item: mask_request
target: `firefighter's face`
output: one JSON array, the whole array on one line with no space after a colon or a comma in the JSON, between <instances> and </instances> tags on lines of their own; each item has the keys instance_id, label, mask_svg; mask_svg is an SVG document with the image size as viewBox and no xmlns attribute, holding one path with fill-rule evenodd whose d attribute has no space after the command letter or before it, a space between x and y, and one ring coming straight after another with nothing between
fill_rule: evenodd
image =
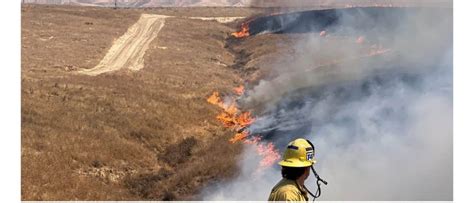
<instances>
[{"instance_id":1,"label":"firefighter's face","mask_svg":"<svg viewBox=\"0 0 474 203\"><path fill-rule=\"evenodd\" d=\"M309 177L310 171L310 167L306 167L305 170L304 174L303 175L304 180L305 180Z\"/></svg>"}]
</instances>

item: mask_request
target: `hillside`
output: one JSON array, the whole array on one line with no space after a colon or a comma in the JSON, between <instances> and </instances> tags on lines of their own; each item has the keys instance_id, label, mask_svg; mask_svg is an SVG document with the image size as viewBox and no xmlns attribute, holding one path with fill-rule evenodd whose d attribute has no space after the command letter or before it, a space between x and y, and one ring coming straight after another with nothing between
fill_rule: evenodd
<instances>
[{"instance_id":1,"label":"hillside","mask_svg":"<svg viewBox=\"0 0 474 203\"><path fill-rule=\"evenodd\" d=\"M213 90L228 91L241 83L238 73L227 67L233 64L234 55L225 48L225 40L236 24L223 24L213 20L190 19L184 16L235 16L250 15L258 11L241 9L162 9L146 10L150 14L172 15L149 46L144 56L144 67L139 71L120 70L93 76L79 73L97 65L117 39L125 33L140 17L145 10L116 10L104 8L26 5L22 9L22 200L103 200L190 199L208 182L232 177L236 170L236 160L241 150L241 145L227 143L232 134L221 126L214 118L219 109L207 103L206 99Z\"/></svg>"},{"instance_id":2,"label":"hillside","mask_svg":"<svg viewBox=\"0 0 474 203\"><path fill-rule=\"evenodd\" d=\"M276 163L290 140L303 137L313 142L317 161L314 169L329 182L319 200L452 200L452 51L452 8L434 4L447 1L432 1L421 8L405 7L406 1L400 0L398 6L377 4L367 7L339 4L327 9L306 7L300 12L284 12L295 8L192 7L185 4L178 8L112 8L63 5L44 5L22 4L22 177L22 200L264 200L281 177L281 169ZM314 189L314 176L304 184ZM196 3L206 1L178 1Z\"/></svg>"}]
</instances>

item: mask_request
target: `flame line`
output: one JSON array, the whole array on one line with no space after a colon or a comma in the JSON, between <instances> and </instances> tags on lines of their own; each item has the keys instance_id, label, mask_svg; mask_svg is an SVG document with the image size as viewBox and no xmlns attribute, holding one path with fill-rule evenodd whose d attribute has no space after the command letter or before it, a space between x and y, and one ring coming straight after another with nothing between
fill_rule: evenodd
<instances>
[{"instance_id":1,"label":"flame line","mask_svg":"<svg viewBox=\"0 0 474 203\"><path fill-rule=\"evenodd\" d=\"M236 103L236 97L230 97L231 102L227 104L223 100L220 95L219 92L215 91L208 97L207 102L215 105L219 107L224 110L220 114L216 116L216 119L222 123L225 127L231 129L237 133L228 141L234 143L241 142L245 144L254 145L256 146L257 154L262 157L258 167L257 171L260 171L273 165L276 161L280 159L280 155L276 149L273 143L265 143L261 141L261 137L259 135L251 136L250 130L248 128L256 119L249 111L245 112L241 111L238 107ZM243 85L239 85L241 86L234 88L234 92L236 96L240 96L244 93L245 89Z\"/></svg>"}]
</instances>

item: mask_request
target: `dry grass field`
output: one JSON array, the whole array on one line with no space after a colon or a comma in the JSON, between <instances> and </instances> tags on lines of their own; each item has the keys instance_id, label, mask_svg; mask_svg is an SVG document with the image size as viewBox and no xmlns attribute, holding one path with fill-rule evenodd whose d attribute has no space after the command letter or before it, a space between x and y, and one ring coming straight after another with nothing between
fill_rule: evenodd
<instances>
[{"instance_id":1,"label":"dry grass field","mask_svg":"<svg viewBox=\"0 0 474 203\"><path fill-rule=\"evenodd\" d=\"M205 101L212 91L229 92L234 87L242 83L241 72L232 68L236 61L236 52L226 45L226 39L238 23L223 24L213 21L190 19L184 16L248 16L261 11L240 8L122 9L118 10L103 8L26 5L22 7L22 68L22 94L21 184L22 200L185 200L194 199L199 190L210 182L229 178L236 174L236 165L242 146L238 144L231 145L227 141L233 134L220 125L214 118L219 110ZM165 20L166 24L145 54L145 67L140 71L132 72L125 69L94 76L79 74L78 70L92 68L97 65L116 39L138 20L142 12L176 16Z\"/></svg>"},{"instance_id":2,"label":"dry grass field","mask_svg":"<svg viewBox=\"0 0 474 203\"><path fill-rule=\"evenodd\" d=\"M242 144L230 144L229 139L236 133L221 125L216 118L222 109L205 101L214 90L224 94L232 92L234 87L245 84L249 90L262 79L277 80L279 74L300 69L301 75L317 69L329 70L340 62L357 67L357 63L384 54L383 49L370 43L359 43L359 36L338 35L322 37L318 42L318 49L305 71L294 65L301 48L308 34L317 36L321 33L265 34L239 39L231 38L230 33L235 31L243 20L227 23L196 19L196 17L246 17L274 13L276 8L261 9L239 8L160 8L120 9L89 7L23 5L21 12L22 17L21 118L21 200L200 200L200 190L213 183L228 180L238 175L243 148ZM143 59L143 68L137 71L130 70L126 67L94 76L82 73L97 66L108 53L109 49L141 18L142 14L154 14L172 16L160 18L160 29L156 37L147 46ZM242 107L255 115L272 100L259 99ZM351 55L347 48L361 54Z\"/></svg>"},{"instance_id":3,"label":"dry grass field","mask_svg":"<svg viewBox=\"0 0 474 203\"><path fill-rule=\"evenodd\" d=\"M305 34L274 34L258 35L243 39L234 39L228 35L240 26L240 21L225 24L214 21L194 19L188 17L247 17L264 13L273 13L274 9L224 8L171 8L119 9L83 7L25 5L22 9L22 200L196 200L201 189L213 182L224 181L237 175L242 145L228 143L234 133L221 126L215 118L220 109L206 102L207 97L214 91L230 93L234 87L243 84L250 86L256 85L263 76L267 79L275 77L274 64L288 64L287 71L291 71L296 50L294 45L303 38ZM174 16L165 19L164 25L150 45L144 56L144 68L138 71L131 71L126 68L94 76L79 74L81 70L94 68L106 54L116 39L123 35L140 17L142 13ZM321 41L320 49L325 51L313 58L323 65L336 60L344 53L341 47L356 46L364 53L371 48L356 43L356 38L328 37ZM253 106L251 110L258 113L259 106Z\"/></svg>"}]
</instances>

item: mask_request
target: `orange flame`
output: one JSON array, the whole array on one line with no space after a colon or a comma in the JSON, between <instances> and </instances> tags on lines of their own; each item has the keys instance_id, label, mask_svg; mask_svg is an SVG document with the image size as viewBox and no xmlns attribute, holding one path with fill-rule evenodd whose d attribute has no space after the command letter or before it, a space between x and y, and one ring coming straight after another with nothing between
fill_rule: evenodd
<instances>
[{"instance_id":1,"label":"orange flame","mask_svg":"<svg viewBox=\"0 0 474 203\"><path fill-rule=\"evenodd\" d=\"M236 103L235 105L235 102L232 102L231 104L225 107L224 106L224 111L231 115L234 115L238 113L239 112L239 108L238 110Z\"/></svg>"},{"instance_id":2,"label":"orange flame","mask_svg":"<svg viewBox=\"0 0 474 203\"><path fill-rule=\"evenodd\" d=\"M239 95L239 96L243 94L245 90L245 87L243 85L239 85L241 86L234 88L234 92L238 95Z\"/></svg>"},{"instance_id":3,"label":"orange flame","mask_svg":"<svg viewBox=\"0 0 474 203\"><path fill-rule=\"evenodd\" d=\"M219 93L216 91L214 92L213 92L211 96L207 99L207 102L212 104L217 105L222 108L223 108L223 103L221 98L220 97Z\"/></svg>"},{"instance_id":4,"label":"orange flame","mask_svg":"<svg viewBox=\"0 0 474 203\"><path fill-rule=\"evenodd\" d=\"M230 127L234 126L234 119L231 114L230 114L226 112L223 112L216 117L225 127Z\"/></svg>"},{"instance_id":5,"label":"orange flame","mask_svg":"<svg viewBox=\"0 0 474 203\"><path fill-rule=\"evenodd\" d=\"M260 136L256 136L251 139L245 140L244 143L247 144L252 145L256 145L257 154L258 154L263 157L259 164L259 166L258 170L262 170L270 166L280 159L281 157L278 151L275 147L273 143L261 143L261 138Z\"/></svg>"},{"instance_id":6,"label":"orange flame","mask_svg":"<svg viewBox=\"0 0 474 203\"><path fill-rule=\"evenodd\" d=\"M248 130L241 130L251 125L256 119L252 116L250 112L242 112L238 107L236 103L236 98L230 98L231 102L226 104L218 92L213 92L206 101L210 103L218 106L224 110L220 114L216 116L217 120L221 122L224 126L238 132L228 141L232 143L241 142L245 144L250 144L256 146L257 154L262 157L258 170L261 170L270 166L277 160L280 159L280 155L272 143L260 143L261 138L257 136L249 139L250 133ZM234 88L234 92L239 95L243 94L245 90L242 84L241 86ZM224 100L228 101L229 97Z\"/></svg>"},{"instance_id":7,"label":"orange flame","mask_svg":"<svg viewBox=\"0 0 474 203\"><path fill-rule=\"evenodd\" d=\"M229 128L240 129L244 127L246 127L252 124L255 120L252 116L250 112L241 112L238 108L236 103L234 99L230 104L226 105L223 101L218 92L213 92L212 95L206 100L210 103L218 106L225 110L218 115L216 117L224 126ZM239 137L238 133L235 137ZM235 89L240 89L240 87L239 87Z\"/></svg>"},{"instance_id":8,"label":"orange flame","mask_svg":"<svg viewBox=\"0 0 474 203\"><path fill-rule=\"evenodd\" d=\"M241 26L241 30L238 32L232 32L234 33L230 34L236 38L241 38L250 36L249 29L249 22L243 22Z\"/></svg>"},{"instance_id":9,"label":"orange flame","mask_svg":"<svg viewBox=\"0 0 474 203\"><path fill-rule=\"evenodd\" d=\"M239 141L241 141L248 137L250 133L247 131L243 131L242 133L238 133L234 135L234 137L229 140L231 143L235 143Z\"/></svg>"},{"instance_id":10,"label":"orange flame","mask_svg":"<svg viewBox=\"0 0 474 203\"><path fill-rule=\"evenodd\" d=\"M245 112L241 114L237 117L236 121L240 126L241 127L246 127L252 124L255 120L256 119L252 117L250 112Z\"/></svg>"},{"instance_id":11,"label":"orange flame","mask_svg":"<svg viewBox=\"0 0 474 203\"><path fill-rule=\"evenodd\" d=\"M263 158L260 162L260 167L259 169L265 168L270 166L282 157L280 155L278 152L275 147L273 143L268 143L266 144L257 144L257 153L263 157Z\"/></svg>"}]
</instances>

